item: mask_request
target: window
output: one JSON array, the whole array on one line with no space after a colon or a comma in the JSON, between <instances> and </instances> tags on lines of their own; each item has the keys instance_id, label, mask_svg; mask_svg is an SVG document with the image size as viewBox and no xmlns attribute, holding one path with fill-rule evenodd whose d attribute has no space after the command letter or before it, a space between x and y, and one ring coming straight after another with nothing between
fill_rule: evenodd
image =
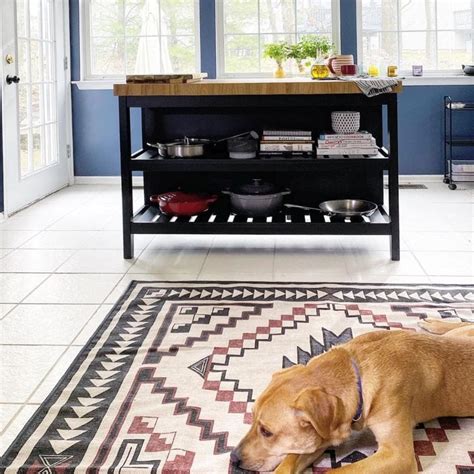
<instances>
[{"instance_id":1,"label":"window","mask_svg":"<svg viewBox=\"0 0 474 474\"><path fill-rule=\"evenodd\" d=\"M426 71L461 71L461 64L472 64L474 57L474 0L359 0L359 61L365 68L372 63L383 68L390 64L398 64L402 71L411 71L411 65L423 65Z\"/></svg>"},{"instance_id":2,"label":"window","mask_svg":"<svg viewBox=\"0 0 474 474\"><path fill-rule=\"evenodd\" d=\"M331 38L335 44L339 45L339 0L216 0L217 9L218 49L218 68L220 76L246 75L251 76L270 75L274 68L273 61L263 58L263 49L265 44L284 40L293 44L306 34L324 34Z\"/></svg>"},{"instance_id":3,"label":"window","mask_svg":"<svg viewBox=\"0 0 474 474\"><path fill-rule=\"evenodd\" d=\"M127 74L141 74L195 72L199 70L199 0L83 0L82 23L84 79L94 79L122 77Z\"/></svg>"}]
</instances>

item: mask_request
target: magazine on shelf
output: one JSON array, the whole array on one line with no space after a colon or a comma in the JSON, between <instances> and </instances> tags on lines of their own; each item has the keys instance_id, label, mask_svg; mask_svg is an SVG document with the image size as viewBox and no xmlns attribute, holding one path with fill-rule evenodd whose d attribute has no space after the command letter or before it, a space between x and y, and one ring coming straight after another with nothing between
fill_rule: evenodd
<instances>
[{"instance_id":1,"label":"magazine on shelf","mask_svg":"<svg viewBox=\"0 0 474 474\"><path fill-rule=\"evenodd\" d=\"M309 137L313 136L311 131L293 130L264 130L262 134L264 136L272 136L293 137Z\"/></svg>"},{"instance_id":2,"label":"magazine on shelf","mask_svg":"<svg viewBox=\"0 0 474 474\"><path fill-rule=\"evenodd\" d=\"M349 148L351 149L339 148L330 149L324 148L317 148L316 152L318 156L319 155L363 155L374 156L378 155L378 148Z\"/></svg>"}]
</instances>

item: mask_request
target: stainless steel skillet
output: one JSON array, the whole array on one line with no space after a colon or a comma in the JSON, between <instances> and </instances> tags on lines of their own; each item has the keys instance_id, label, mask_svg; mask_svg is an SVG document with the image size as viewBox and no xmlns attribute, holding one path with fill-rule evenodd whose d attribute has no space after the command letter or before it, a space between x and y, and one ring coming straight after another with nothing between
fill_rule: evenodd
<instances>
[{"instance_id":1,"label":"stainless steel skillet","mask_svg":"<svg viewBox=\"0 0 474 474\"><path fill-rule=\"evenodd\" d=\"M313 210L324 213L329 216L354 217L368 216L368 217L374 214L378 208L378 205L372 202L363 200L353 199L346 199L342 200L334 200L322 202L317 208L313 207L295 205L291 204L285 204L285 207L290 208L294 208L306 210Z\"/></svg>"}]
</instances>

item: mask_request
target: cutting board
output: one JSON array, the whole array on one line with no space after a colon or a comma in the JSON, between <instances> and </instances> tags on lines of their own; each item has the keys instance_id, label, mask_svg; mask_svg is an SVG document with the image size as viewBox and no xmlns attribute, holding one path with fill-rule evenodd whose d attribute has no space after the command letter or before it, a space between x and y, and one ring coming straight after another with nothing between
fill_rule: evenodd
<instances>
[{"instance_id":1,"label":"cutting board","mask_svg":"<svg viewBox=\"0 0 474 474\"><path fill-rule=\"evenodd\" d=\"M126 75L126 83L143 83L172 84L176 84L197 82L207 77L207 73L194 73L186 74L168 74L146 75Z\"/></svg>"}]
</instances>

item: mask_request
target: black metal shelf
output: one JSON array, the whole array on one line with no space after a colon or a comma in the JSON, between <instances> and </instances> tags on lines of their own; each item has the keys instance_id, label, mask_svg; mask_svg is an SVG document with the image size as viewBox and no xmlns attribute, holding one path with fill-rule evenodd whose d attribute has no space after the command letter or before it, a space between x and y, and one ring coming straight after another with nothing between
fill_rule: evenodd
<instances>
[{"instance_id":1,"label":"black metal shelf","mask_svg":"<svg viewBox=\"0 0 474 474\"><path fill-rule=\"evenodd\" d=\"M462 111L467 112L474 111L474 103L466 103L458 101L454 101L451 97L445 95L444 102L444 138L445 142L444 146L445 168L444 183L449 185L450 190L455 190L457 187L455 181L469 181L469 177L471 177L470 181L474 181L474 172L468 172L458 173L453 168L453 164L457 161L471 161L472 157L462 158L457 158L457 154L455 150L465 147L474 147L474 136L461 136L456 132L457 124L454 113ZM459 177L467 178L460 180Z\"/></svg>"},{"instance_id":2,"label":"black metal shelf","mask_svg":"<svg viewBox=\"0 0 474 474\"><path fill-rule=\"evenodd\" d=\"M389 163L388 151L380 147L378 156L370 156L366 155L354 157L344 156L294 157L260 157L244 160L230 159L227 153L214 154L196 158L161 158L153 149L140 150L132 155L131 166L132 171L192 171L207 172L238 171L278 171L283 172L297 169L299 171L308 171L321 168L330 168L336 166L366 166L384 170L388 169Z\"/></svg>"},{"instance_id":3,"label":"black metal shelf","mask_svg":"<svg viewBox=\"0 0 474 474\"><path fill-rule=\"evenodd\" d=\"M327 94L303 96L297 95L168 97L156 96L119 96L124 258L133 258L133 234L265 234L388 235L392 261L400 258L398 175L398 94L384 94L370 99L362 94ZM183 136L229 136L243 130L288 129L311 130L314 136L331 128L331 110L356 110L361 112L361 129L369 131L380 144L384 143L384 135L388 136L390 153L381 147L376 157L277 157L242 160L229 159L225 146L213 148L205 157L178 159L160 159L155 149L140 150L132 155L130 111L133 106L141 108L142 143L151 143L164 137ZM325 217L319 213L285 209L270 218L249 218L231 213L228 199L221 199L207 212L191 218L163 216L157 208L149 205L151 195L178 189L212 194L246 181L256 176L262 177L280 188L292 189L291 200L294 204L315 205L327 200L348 198L368 200L378 204L381 208L369 219L364 218L344 220ZM143 172L143 208L135 215L133 209L132 178L135 171ZM382 207L385 201L384 184L384 170L388 171L389 188L387 213Z\"/></svg>"},{"instance_id":4,"label":"black metal shelf","mask_svg":"<svg viewBox=\"0 0 474 474\"><path fill-rule=\"evenodd\" d=\"M474 103L470 103L462 102L450 101L452 102L446 103L445 108L454 112L470 111L474 111ZM462 104L462 106L456 107L452 106L456 104Z\"/></svg>"},{"instance_id":5,"label":"black metal shelf","mask_svg":"<svg viewBox=\"0 0 474 474\"><path fill-rule=\"evenodd\" d=\"M270 233L287 234L333 234L342 233L352 235L389 235L391 231L391 221L384 208L380 207L372 216L341 219L336 217L328 217L317 211L306 211L298 209L284 209L274 216L257 218L250 218L246 216L235 214L224 204L213 207L206 212L192 217L175 217L164 215L156 206L144 206L134 215L131 225L132 231L136 233L201 234L266 234Z\"/></svg>"},{"instance_id":6,"label":"black metal shelf","mask_svg":"<svg viewBox=\"0 0 474 474\"><path fill-rule=\"evenodd\" d=\"M467 147L474 146L474 137L454 137L451 139L447 139L446 142L449 146L450 145L458 147Z\"/></svg>"}]
</instances>

